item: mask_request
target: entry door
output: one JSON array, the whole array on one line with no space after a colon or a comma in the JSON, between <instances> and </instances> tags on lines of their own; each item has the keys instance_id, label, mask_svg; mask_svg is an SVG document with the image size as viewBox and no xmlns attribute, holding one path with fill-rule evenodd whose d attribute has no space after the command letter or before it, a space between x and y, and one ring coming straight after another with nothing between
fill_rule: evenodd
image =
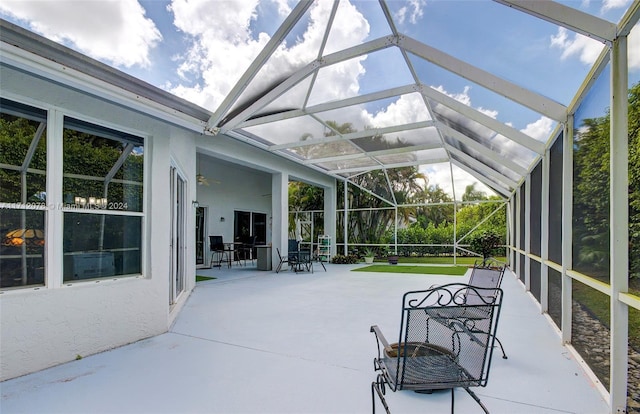
<instances>
[{"instance_id":1,"label":"entry door","mask_svg":"<svg viewBox=\"0 0 640 414\"><path fill-rule=\"evenodd\" d=\"M174 304L179 296L184 291L185 259L185 235L186 213L185 198L186 181L176 168L172 166L170 170L170 191L171 213L171 242L170 255L171 259L170 282L170 304Z\"/></svg>"}]
</instances>

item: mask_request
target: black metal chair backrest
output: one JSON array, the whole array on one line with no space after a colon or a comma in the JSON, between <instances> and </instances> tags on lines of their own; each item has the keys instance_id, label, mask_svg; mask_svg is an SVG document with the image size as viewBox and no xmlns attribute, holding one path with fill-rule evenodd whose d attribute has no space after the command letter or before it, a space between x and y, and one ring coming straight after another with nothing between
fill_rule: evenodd
<instances>
[{"instance_id":1,"label":"black metal chair backrest","mask_svg":"<svg viewBox=\"0 0 640 414\"><path fill-rule=\"evenodd\" d=\"M488 377L495 333L502 297L502 289L475 287L463 284L448 284L424 291L415 291L406 293L403 298L403 314L398 347L401 351L395 360L396 374L394 381L400 389L440 389L458 387L485 386ZM469 304L466 298L471 291L479 303Z\"/></svg>"},{"instance_id":2,"label":"black metal chair backrest","mask_svg":"<svg viewBox=\"0 0 640 414\"><path fill-rule=\"evenodd\" d=\"M224 247L223 238L222 236L209 236L210 246L210 250L213 251L224 251Z\"/></svg>"},{"instance_id":3,"label":"black metal chair backrest","mask_svg":"<svg viewBox=\"0 0 640 414\"><path fill-rule=\"evenodd\" d=\"M298 256L299 248L299 244L297 240L295 239L289 239L288 242L288 260L293 261L297 260Z\"/></svg>"},{"instance_id":4,"label":"black metal chair backrest","mask_svg":"<svg viewBox=\"0 0 640 414\"><path fill-rule=\"evenodd\" d=\"M502 289L493 287L486 288L456 283L434 287L426 290L408 292L403 296L402 319L397 343L389 344L377 324L371 327L378 344L378 356L374 360L374 369L380 373L372 384L373 413L376 393L388 414L389 409L384 396L386 385L393 391L408 390L429 392L438 389L450 389L452 397L451 411L454 411L454 389L463 388L481 407L488 414L488 410L470 388L487 385L503 294ZM469 303L468 296L474 296L474 303Z\"/></svg>"}]
</instances>

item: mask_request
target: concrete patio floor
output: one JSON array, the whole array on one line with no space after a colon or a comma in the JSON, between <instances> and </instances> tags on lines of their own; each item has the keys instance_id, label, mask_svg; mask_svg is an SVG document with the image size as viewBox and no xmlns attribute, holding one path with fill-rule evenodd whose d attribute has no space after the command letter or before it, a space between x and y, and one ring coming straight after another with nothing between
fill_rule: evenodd
<instances>
[{"instance_id":1,"label":"concrete patio floor","mask_svg":"<svg viewBox=\"0 0 640 414\"><path fill-rule=\"evenodd\" d=\"M262 272L253 267L199 270L197 274L217 276L215 280L199 282L175 323L168 333L2 383L0 410L3 414L22 413L366 413L371 411L370 384L375 377L372 360L376 352L375 338L368 329L376 323L393 343L397 340L402 295L405 291L426 288L431 285L467 281L469 273L463 277L350 272L356 265L328 265L326 272L316 266L316 273ZM496 348L487 387L474 389L491 413L608 413L608 406L597 387L566 348L561 345L558 334L512 274L507 271L503 284L505 296L498 332L509 358L504 361ZM434 412L450 412L450 393L446 391L426 395L407 391L393 393L389 391L387 397L392 413ZM462 390L457 390L455 404L457 413L482 413L481 408Z\"/></svg>"}]
</instances>

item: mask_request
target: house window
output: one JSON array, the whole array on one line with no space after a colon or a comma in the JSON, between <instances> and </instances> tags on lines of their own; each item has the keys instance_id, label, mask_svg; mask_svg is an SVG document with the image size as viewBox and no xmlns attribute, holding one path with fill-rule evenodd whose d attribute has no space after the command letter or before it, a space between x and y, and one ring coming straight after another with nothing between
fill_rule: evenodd
<instances>
[{"instance_id":1,"label":"house window","mask_svg":"<svg viewBox=\"0 0 640 414\"><path fill-rule=\"evenodd\" d=\"M35 286L44 285L44 248L46 197L46 111L0 98L0 288Z\"/></svg>"},{"instance_id":2,"label":"house window","mask_svg":"<svg viewBox=\"0 0 640 414\"><path fill-rule=\"evenodd\" d=\"M142 273L143 191L144 147L142 138L65 116L63 136L63 199L65 204L63 225L64 229L63 240L64 261L63 266L63 281L92 279Z\"/></svg>"}]
</instances>

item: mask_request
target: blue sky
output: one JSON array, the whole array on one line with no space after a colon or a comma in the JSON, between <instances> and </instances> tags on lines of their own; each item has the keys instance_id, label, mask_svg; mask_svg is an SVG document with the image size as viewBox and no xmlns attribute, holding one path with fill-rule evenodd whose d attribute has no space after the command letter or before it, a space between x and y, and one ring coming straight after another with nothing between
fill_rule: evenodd
<instances>
[{"instance_id":1,"label":"blue sky","mask_svg":"<svg viewBox=\"0 0 640 414\"><path fill-rule=\"evenodd\" d=\"M289 0L108 0L3 0L0 4L1 17L214 111L297 3ZM604 45L541 20L488 0L395 0L386 2L400 32L480 68L567 105L570 101ZM546 139L555 125L549 120L498 95L414 56L409 57L420 81L538 139ZM336 99L412 83L411 73L402 63L402 55L396 50L389 49L323 70L324 88L312 95L316 101ZM257 78L258 89L273 77L285 75L316 58L332 2L321 0L315 3L287 38L287 43L267 64L269 76ZM337 50L390 34L390 29L377 1L342 0L327 45L327 51ZM617 23L632 0L568 0L561 3ZM411 104L386 100L365 106L364 122L402 118ZM640 30L636 27L629 39L630 82L640 80ZM606 109L607 103L588 105L597 111Z\"/></svg>"},{"instance_id":2,"label":"blue sky","mask_svg":"<svg viewBox=\"0 0 640 414\"><path fill-rule=\"evenodd\" d=\"M219 95L195 100L212 109L241 73L238 69L247 65L265 42L260 37L270 37L296 2L271 0L258 2L244 0L226 1L149 0L131 1L5 0L0 5L0 15L4 18L53 39L162 88L191 97L197 93ZM553 44L552 36L558 36L558 27L490 1L434 1L414 0L387 2L400 31L486 70L564 103L569 101L589 67L588 49L597 50L598 45L577 46L572 32L564 45ZM436 87L439 80L450 94L462 94L466 85L471 87L470 92L505 113L499 102L467 81L445 73L437 68L424 68ZM614 22L618 21L631 0L589 1L570 0L563 3ZM369 24L366 41L390 32L376 1L352 1L355 8ZM379 67L389 63L372 58L365 64L367 73L379 76L362 76L361 91L369 91L380 83L380 73L387 73ZM232 52L223 59L208 55L216 44L226 46L223 50ZM308 28L301 24L290 35L302 40ZM216 76L224 79L225 88L207 88ZM228 64L235 58L245 65ZM558 76L548 76L549 70L556 71ZM122 36L113 36L117 30Z\"/></svg>"}]
</instances>

